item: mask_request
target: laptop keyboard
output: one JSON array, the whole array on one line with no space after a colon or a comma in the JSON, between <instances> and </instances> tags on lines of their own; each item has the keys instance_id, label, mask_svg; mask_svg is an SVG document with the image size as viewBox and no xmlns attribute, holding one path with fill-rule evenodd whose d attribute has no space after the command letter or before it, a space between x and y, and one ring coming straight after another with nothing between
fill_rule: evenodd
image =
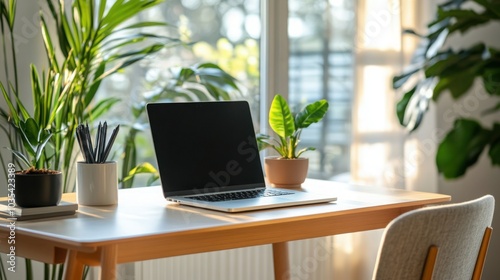
<instances>
[{"instance_id":1,"label":"laptop keyboard","mask_svg":"<svg viewBox=\"0 0 500 280\"><path fill-rule=\"evenodd\" d=\"M293 194L292 192L288 192L279 190L263 189L258 190L254 190L234 192L223 193L204 195L189 197L188 198L197 200L202 201L216 202L221 201L227 201L245 199L255 198L262 197L271 197L285 195Z\"/></svg>"}]
</instances>

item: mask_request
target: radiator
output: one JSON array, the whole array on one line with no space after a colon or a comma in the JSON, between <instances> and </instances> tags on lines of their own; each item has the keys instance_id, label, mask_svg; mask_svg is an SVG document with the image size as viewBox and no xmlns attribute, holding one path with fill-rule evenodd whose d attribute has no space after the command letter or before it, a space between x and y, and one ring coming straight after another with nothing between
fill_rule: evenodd
<instances>
[{"instance_id":1,"label":"radiator","mask_svg":"<svg viewBox=\"0 0 500 280\"><path fill-rule=\"evenodd\" d=\"M153 280L159 279L178 280L258 280L274 279L272 253L271 245L258 246L214 252L167 258L148 261L138 262L133 265L133 270L130 266L122 267L118 270L118 279ZM319 238L289 242L290 274L292 280L300 280L333 279L333 237Z\"/></svg>"}]
</instances>

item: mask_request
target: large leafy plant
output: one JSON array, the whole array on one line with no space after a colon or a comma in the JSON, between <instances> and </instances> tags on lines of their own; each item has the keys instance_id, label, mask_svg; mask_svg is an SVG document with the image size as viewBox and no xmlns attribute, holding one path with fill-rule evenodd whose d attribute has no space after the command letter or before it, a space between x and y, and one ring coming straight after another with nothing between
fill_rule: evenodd
<instances>
[{"instance_id":1,"label":"large leafy plant","mask_svg":"<svg viewBox=\"0 0 500 280\"><path fill-rule=\"evenodd\" d=\"M393 79L394 89L406 88L406 91L397 105L397 115L401 124L412 131L418 128L428 108L430 101L436 101L445 92L449 92L455 100L459 100L468 94L472 94L471 88L476 79L480 79L492 105L484 114L498 113L500 109L500 50L480 42L470 47L457 50L451 48L443 49L450 35L457 33L466 33L477 27L491 22L500 20L500 2L490 0L451 0L439 6L435 20L428 25L428 33L424 35L418 34L411 29L405 32L420 37L422 41L412 59L411 64L406 71ZM477 120L461 117L456 119L453 127L439 145L436 157L436 164L439 172L447 178L456 178L464 175L469 167L475 164L483 151L487 150L492 165L500 165L500 122L495 122L492 127L485 127ZM473 10L469 8L472 2L480 9Z\"/></svg>"},{"instance_id":2,"label":"large leafy plant","mask_svg":"<svg viewBox=\"0 0 500 280\"><path fill-rule=\"evenodd\" d=\"M40 72L32 65L31 78L34 108L29 112L19 95L19 83L15 37L16 0L0 0L0 29L2 36L2 53L7 81L2 81L2 94L9 104L8 108L0 108L0 128L7 135L10 149L22 158L19 162L26 161L37 168L49 166L53 169L62 171L64 175L64 191L72 191L74 184L74 164L76 160L75 145L75 131L78 124L94 121L120 100L116 98L109 98L99 101L94 98L103 79L168 46L176 44L177 40L157 35L143 29L166 26L163 22L145 22L129 23L129 20L141 12L162 2L161 0L118 0L111 2L104 0L71 0L71 8L65 7L65 1L46 0L51 20L47 20L47 15L42 13L40 19L40 31L42 35L48 65L47 69ZM57 267L45 264L45 279L49 279L51 269L52 279L62 278L62 273L57 273ZM30 260L26 260L26 279L33 279ZM7 67L7 61L12 61L12 68ZM5 159L0 152L0 158L6 166Z\"/></svg>"},{"instance_id":3,"label":"large leafy plant","mask_svg":"<svg viewBox=\"0 0 500 280\"><path fill-rule=\"evenodd\" d=\"M40 78L36 67L32 64L31 71L32 89L34 109L32 116L17 97L17 92L13 95L16 99L15 104L4 87L0 82L0 89L9 108L10 112L11 123L20 137L23 149L17 150L10 148L13 153L27 169L23 173L50 173L54 171L50 170L46 170L55 162L54 151L45 148L54 134L51 128L53 122L61 106L64 105L63 98L54 98L60 94L65 95L69 89L69 83L65 83L63 76L55 74L51 72L45 77ZM14 105L18 106L17 110Z\"/></svg>"},{"instance_id":4,"label":"large leafy plant","mask_svg":"<svg viewBox=\"0 0 500 280\"><path fill-rule=\"evenodd\" d=\"M160 50L170 43L178 41L160 36L152 32L143 31L147 28L163 27L166 23L154 22L129 23L130 19L141 12L162 2L161 0L119 0L111 2L104 0L76 0L71 2L71 9L66 8L63 1L46 0L51 20L47 20L45 14L41 13L40 24L49 67L43 73L44 79L39 83L32 74L33 91L45 91L46 86L53 85L56 79L63 79L63 84L50 94L54 103L38 103L34 100L36 110L50 113L50 122L39 123L36 117L32 117L41 129L49 130L52 135L45 147L51 147L52 155L38 158L45 161L52 161L52 169L63 170L65 191L72 190L74 182L72 174L76 157L75 148L75 131L78 124L94 121L120 100L116 98L108 98L98 101L94 98L103 79ZM6 67L8 82L3 84L11 104L7 110L0 107L0 113L4 122L0 123L1 129L7 133L11 149L19 151L24 150L26 146L22 144L22 139L18 123L12 122L14 115L24 116L23 105L18 95L18 78L15 47L13 38L16 9L16 0L1 0L1 27L3 42L3 59L8 62L7 57L12 57L13 69L10 73ZM10 49L4 42L11 42ZM49 24L54 24L53 28L49 28Z\"/></svg>"},{"instance_id":5,"label":"large leafy plant","mask_svg":"<svg viewBox=\"0 0 500 280\"><path fill-rule=\"evenodd\" d=\"M275 95L269 111L269 125L278 137L277 139L265 134L259 134L257 138L260 149L271 148L278 152L281 157L285 159L293 159L297 158L306 151L315 150L315 147L308 147L298 150L298 145L300 141L300 137L303 129L308 127L312 124L320 121L325 115L328 109L329 103L325 100L320 100L313 103L309 104L298 113L293 115L287 102L281 95Z\"/></svg>"}]
</instances>

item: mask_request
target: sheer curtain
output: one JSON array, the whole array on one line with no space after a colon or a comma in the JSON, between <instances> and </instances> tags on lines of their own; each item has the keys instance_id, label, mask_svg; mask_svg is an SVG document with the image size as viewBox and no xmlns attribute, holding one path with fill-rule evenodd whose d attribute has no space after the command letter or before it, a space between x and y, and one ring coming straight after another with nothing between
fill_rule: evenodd
<instances>
[{"instance_id":1,"label":"sheer curtain","mask_svg":"<svg viewBox=\"0 0 500 280\"><path fill-rule=\"evenodd\" d=\"M402 29L418 27L427 8L414 0L358 0L356 25L355 68L355 92L353 108L353 140L351 148L351 179L353 183L365 185L414 189L418 173L422 171L423 166L421 161L416 162L415 159L409 159L404 156L422 144L418 135L409 136L400 126L396 117L395 106L399 97L392 88L392 77L402 71L402 66L407 63L416 46L416 41L402 36ZM370 279L374 265L381 236L382 230L336 236L334 243L335 250L334 265L335 279Z\"/></svg>"}]
</instances>

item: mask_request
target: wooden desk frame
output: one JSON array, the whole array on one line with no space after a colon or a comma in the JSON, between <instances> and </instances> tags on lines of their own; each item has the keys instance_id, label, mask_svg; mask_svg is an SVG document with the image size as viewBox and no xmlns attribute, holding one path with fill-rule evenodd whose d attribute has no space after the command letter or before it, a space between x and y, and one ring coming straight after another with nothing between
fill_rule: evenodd
<instances>
[{"instance_id":1,"label":"wooden desk frame","mask_svg":"<svg viewBox=\"0 0 500 280\"><path fill-rule=\"evenodd\" d=\"M101 266L101 279L116 279L116 264L123 263L221 250L267 244L272 244L275 274L275 279L289 279L288 254L287 242L297 240L376 229L383 228L393 219L403 213L426 205L449 201L450 197L445 195L407 192L398 190L396 193L409 194L410 198L404 202L364 207L353 209L326 212L302 216L293 216L280 219L260 220L246 222L178 232L171 232L119 239L94 242L81 242L48 236L31 231L23 231L23 226L20 222L16 237L17 250L16 255L47 263L66 263L64 279L77 279L82 273L84 265L95 266ZM2 226L0 230L0 251L6 252L6 241L7 228ZM387 197L390 198L394 194L383 191Z\"/></svg>"}]
</instances>

